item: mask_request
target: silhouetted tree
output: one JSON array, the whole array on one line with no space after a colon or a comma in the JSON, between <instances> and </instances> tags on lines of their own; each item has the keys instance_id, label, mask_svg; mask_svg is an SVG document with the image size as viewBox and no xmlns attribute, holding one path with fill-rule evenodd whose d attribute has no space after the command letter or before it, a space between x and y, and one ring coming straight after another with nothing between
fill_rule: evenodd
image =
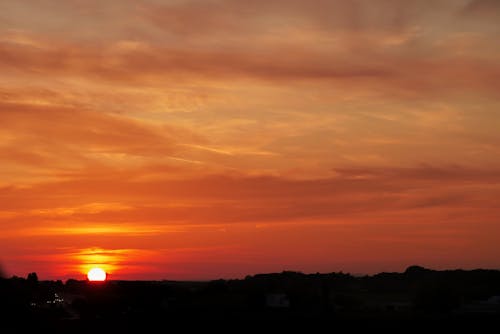
<instances>
[{"instance_id":1,"label":"silhouetted tree","mask_svg":"<svg viewBox=\"0 0 500 334\"><path fill-rule=\"evenodd\" d=\"M415 276L419 276L432 272L432 271L433 270L422 267L423 266L412 265L407 268L404 273L406 275Z\"/></svg>"},{"instance_id":2,"label":"silhouetted tree","mask_svg":"<svg viewBox=\"0 0 500 334\"><path fill-rule=\"evenodd\" d=\"M38 282L38 277L36 272L32 272L27 275L27 282L31 284L37 284Z\"/></svg>"}]
</instances>

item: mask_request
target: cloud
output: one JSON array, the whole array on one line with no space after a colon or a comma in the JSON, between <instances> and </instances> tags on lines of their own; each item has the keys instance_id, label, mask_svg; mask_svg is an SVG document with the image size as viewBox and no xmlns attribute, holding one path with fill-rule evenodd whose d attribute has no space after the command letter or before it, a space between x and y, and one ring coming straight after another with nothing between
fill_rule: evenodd
<instances>
[{"instance_id":1,"label":"cloud","mask_svg":"<svg viewBox=\"0 0 500 334\"><path fill-rule=\"evenodd\" d=\"M81 76L110 80L136 82L146 81L169 74L179 76L186 75L219 78L242 76L273 79L335 79L389 76L390 70L368 64L350 62L346 56L338 57L337 62L332 62L331 55L325 53L286 48L268 50L259 54L245 50L191 50L185 47L171 48L156 46L146 49L130 49L124 52L111 48L107 50L94 45L85 46L69 45L53 45L49 48L37 48L0 43L0 66L7 70L11 68L21 69L25 72L49 72L56 75Z\"/></svg>"},{"instance_id":2,"label":"cloud","mask_svg":"<svg viewBox=\"0 0 500 334\"><path fill-rule=\"evenodd\" d=\"M118 114L90 110L84 107L60 104L55 102L39 103L31 102L30 97L26 95L26 100L12 101L5 99L0 104L0 120L2 127L0 134L4 139L0 145L0 156L5 163L2 167L5 173L12 173L11 180L23 183L29 178L27 172L39 174L46 177L68 175L87 168L97 170L106 166L112 166L119 163L125 169L131 166L143 164L148 159L159 161L173 157L184 149L178 143L200 144L204 142L201 137L182 127L165 124L155 124ZM23 176L25 170L24 179L16 179Z\"/></svg>"},{"instance_id":3,"label":"cloud","mask_svg":"<svg viewBox=\"0 0 500 334\"><path fill-rule=\"evenodd\" d=\"M128 177L114 177L111 172L106 179L93 179L90 175L85 179L37 185L27 189L4 188L0 193L7 200L2 203L2 211L9 212L17 210L21 214L16 217L5 217L4 222L38 221L51 221L58 225L68 221L97 224L123 224L183 225L282 222L302 220L333 219L360 217L373 214L381 217L390 212L399 213L404 217L404 212L411 212L417 208L423 214L435 214L430 209L438 208L445 212L449 210L474 210L481 216L486 207L492 210L491 214L498 214L493 199L500 190L500 173L495 170L475 170L462 167L437 168L432 167L364 169L336 169L337 177L312 180L297 180L268 176L264 177L230 176L208 176L195 178L169 179L150 181L138 181ZM118 202L112 205L97 205L89 200L104 202L112 198ZM80 195L76 198L70 197L76 192ZM42 194L52 194L42 199Z\"/></svg>"},{"instance_id":4,"label":"cloud","mask_svg":"<svg viewBox=\"0 0 500 334\"><path fill-rule=\"evenodd\" d=\"M359 179L411 180L426 181L440 181L442 182L452 181L468 182L466 181L479 182L491 182L496 183L500 182L500 171L495 169L489 170L484 170L472 169L461 166L437 167L422 165L422 166L402 168L336 168L333 170L344 178Z\"/></svg>"},{"instance_id":5,"label":"cloud","mask_svg":"<svg viewBox=\"0 0 500 334\"><path fill-rule=\"evenodd\" d=\"M477 18L496 19L500 17L500 3L495 0L472 0L463 8L462 13L464 16L468 16L473 18Z\"/></svg>"},{"instance_id":6,"label":"cloud","mask_svg":"<svg viewBox=\"0 0 500 334\"><path fill-rule=\"evenodd\" d=\"M98 112L55 106L39 106L31 104L17 103L1 103L0 108L0 116L6 130L21 135L37 137L51 145L62 147L68 145L80 146L83 153L87 150L96 152L146 154L153 152L158 153L159 151L168 152L172 150L172 140L169 133L153 126L149 126L136 120L130 118Z\"/></svg>"},{"instance_id":7,"label":"cloud","mask_svg":"<svg viewBox=\"0 0 500 334\"><path fill-rule=\"evenodd\" d=\"M0 68L7 72L18 73L28 77L53 76L69 80L80 78L91 81L112 82L122 86L141 85L160 86L168 82L204 81L219 82L235 79L256 79L274 82L315 82L339 89L397 97L419 96L423 94L430 97L453 93L493 94L500 83L498 79L500 70L497 62L491 59L490 54L470 54L462 52L463 45L457 42L444 43L442 37L438 45L426 43L394 46L406 37L393 33L375 34L368 32L349 34L343 37L330 36L324 40L312 33L301 42L255 40L256 49L247 43L239 47L230 40L221 42L221 47L207 46L194 47L183 43L174 43L168 46L158 43L145 47L133 42L128 42L132 47L123 48L123 41L110 45L71 43L51 43L40 47L27 44L0 42Z\"/></svg>"},{"instance_id":8,"label":"cloud","mask_svg":"<svg viewBox=\"0 0 500 334\"><path fill-rule=\"evenodd\" d=\"M410 26L417 19L436 9L442 8L448 1L435 1L431 4L413 0L402 3L390 0L372 1L363 0L359 1L321 0L305 1L301 0L255 1L250 2L227 0L220 1L191 1L166 4L150 4L141 6L145 17L167 32L185 35L204 35L216 33L228 34L234 31L244 35L249 32L265 34L276 30L283 26L317 27L326 30L334 31L343 30L399 30Z\"/></svg>"}]
</instances>

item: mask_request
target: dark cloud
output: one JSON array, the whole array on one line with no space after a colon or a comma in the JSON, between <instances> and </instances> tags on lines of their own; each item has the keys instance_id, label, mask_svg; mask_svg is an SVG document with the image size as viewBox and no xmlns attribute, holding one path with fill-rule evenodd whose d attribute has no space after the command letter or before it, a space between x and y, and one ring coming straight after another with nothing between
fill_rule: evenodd
<instances>
[{"instance_id":1,"label":"dark cloud","mask_svg":"<svg viewBox=\"0 0 500 334\"><path fill-rule=\"evenodd\" d=\"M363 169L339 169L337 177L314 180L293 180L280 177L210 176L170 180L140 181L131 175L127 176L108 173L106 179L93 178L89 175L85 179L37 185L29 189L1 189L0 196L6 199L2 204L2 210L11 212L17 210L25 214L9 218L10 224L36 220L46 220L55 223L69 220L82 223L90 222L108 224L132 223L163 224L209 224L255 222L287 222L306 219L325 219L354 218L359 216L397 214L404 216L416 209L422 214L427 214L437 208L445 212L464 209L477 211L479 216L487 208L493 215L497 214L495 199L500 191L500 172L493 170L477 170L460 167L439 168L431 167L411 168ZM108 210L104 204L101 211L79 210L87 204L96 203L119 202L126 206L125 210L111 206ZM75 192L79 194L78 198L71 197ZM21 198L30 199L20 203Z\"/></svg>"},{"instance_id":2,"label":"dark cloud","mask_svg":"<svg viewBox=\"0 0 500 334\"><path fill-rule=\"evenodd\" d=\"M46 49L12 46L7 43L0 43L0 68L6 71L12 70L21 71L26 75L75 76L92 80L98 79L123 84L148 84L157 85L167 78L171 81L193 78L206 78L214 80L253 78L275 81L311 80L342 84L343 90L351 87L357 91L366 91L377 92L394 96L429 95L471 92L479 92L483 94L494 94L500 84L498 64L478 58L458 57L433 59L429 58L414 59L410 56L393 55L379 52L369 46L359 49L360 55L356 56L349 52L331 53L327 51L307 50L291 46L272 46L262 51L213 50L209 49L199 50L153 47L117 52L111 48L106 52L96 46L81 47L55 46Z\"/></svg>"},{"instance_id":3,"label":"dark cloud","mask_svg":"<svg viewBox=\"0 0 500 334\"><path fill-rule=\"evenodd\" d=\"M180 75L187 74L212 78L237 77L252 77L274 79L339 79L381 77L391 76L391 71L387 68L352 61L343 56L332 62L331 54L288 48L267 50L258 53L243 51L173 49L157 47L141 49L124 52L104 52L94 46L82 47L55 46L49 49L41 49L13 46L0 43L0 67L21 69L27 73L31 71L52 73L62 75L81 75L113 80L146 81L166 75Z\"/></svg>"},{"instance_id":4,"label":"dark cloud","mask_svg":"<svg viewBox=\"0 0 500 334\"><path fill-rule=\"evenodd\" d=\"M167 32L184 35L230 34L236 31L244 34L249 32L267 34L284 27L318 28L328 31L376 30L397 31L407 28L420 18L437 9L442 8L446 1L417 1L411 0L403 2L388 0L373 1L361 0L354 1L324 0L302 1L304 0L250 1L219 0L221 1L192 1L161 5L146 5L141 8L145 19L149 20Z\"/></svg>"},{"instance_id":5,"label":"dark cloud","mask_svg":"<svg viewBox=\"0 0 500 334\"><path fill-rule=\"evenodd\" d=\"M500 18L500 1L496 0L472 0L463 8L462 13L463 15L472 17L481 18L497 19Z\"/></svg>"},{"instance_id":6,"label":"dark cloud","mask_svg":"<svg viewBox=\"0 0 500 334\"><path fill-rule=\"evenodd\" d=\"M408 168L335 168L334 171L340 174L342 177L354 179L358 178L365 179L383 179L388 180L393 179L402 180L437 181L459 181L464 182L468 181L483 182L500 182L500 171L495 169L491 170L486 169L482 170L466 168L461 166L439 167L427 166L423 166Z\"/></svg>"}]
</instances>

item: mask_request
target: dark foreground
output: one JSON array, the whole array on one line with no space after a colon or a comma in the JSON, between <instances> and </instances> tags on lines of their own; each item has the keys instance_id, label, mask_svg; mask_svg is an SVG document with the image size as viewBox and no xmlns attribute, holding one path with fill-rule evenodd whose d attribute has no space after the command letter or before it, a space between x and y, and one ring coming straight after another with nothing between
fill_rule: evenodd
<instances>
[{"instance_id":1,"label":"dark foreground","mask_svg":"<svg viewBox=\"0 0 500 334\"><path fill-rule=\"evenodd\" d=\"M250 276L242 280L221 280L205 282L141 281L110 281L103 283L70 280L66 282L38 281L35 274L25 278L0 279L0 308L1 332L11 333L31 331L57 333L119 333L178 332L192 329L235 333L263 331L297 331L310 332L359 331L419 332L431 330L464 330L474 332L497 327L500 322L500 271L490 270L456 271L433 271L418 267L410 267L403 273L383 273L372 276L356 277L340 273L306 275L293 272Z\"/></svg>"}]
</instances>

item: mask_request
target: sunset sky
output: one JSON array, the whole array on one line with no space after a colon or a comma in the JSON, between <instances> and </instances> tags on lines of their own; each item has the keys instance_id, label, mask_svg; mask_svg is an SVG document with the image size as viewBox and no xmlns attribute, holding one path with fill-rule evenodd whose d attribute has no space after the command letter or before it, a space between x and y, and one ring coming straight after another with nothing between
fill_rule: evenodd
<instances>
[{"instance_id":1,"label":"sunset sky","mask_svg":"<svg viewBox=\"0 0 500 334\"><path fill-rule=\"evenodd\" d=\"M433 268L500 268L500 0L185 0L111 1L88 0L0 0L0 263L6 275L24 276L35 270L41 279L84 278L88 268L99 264L114 279L196 279L241 278L248 274L283 271L373 273L383 271L402 271L413 263Z\"/></svg>"}]
</instances>

